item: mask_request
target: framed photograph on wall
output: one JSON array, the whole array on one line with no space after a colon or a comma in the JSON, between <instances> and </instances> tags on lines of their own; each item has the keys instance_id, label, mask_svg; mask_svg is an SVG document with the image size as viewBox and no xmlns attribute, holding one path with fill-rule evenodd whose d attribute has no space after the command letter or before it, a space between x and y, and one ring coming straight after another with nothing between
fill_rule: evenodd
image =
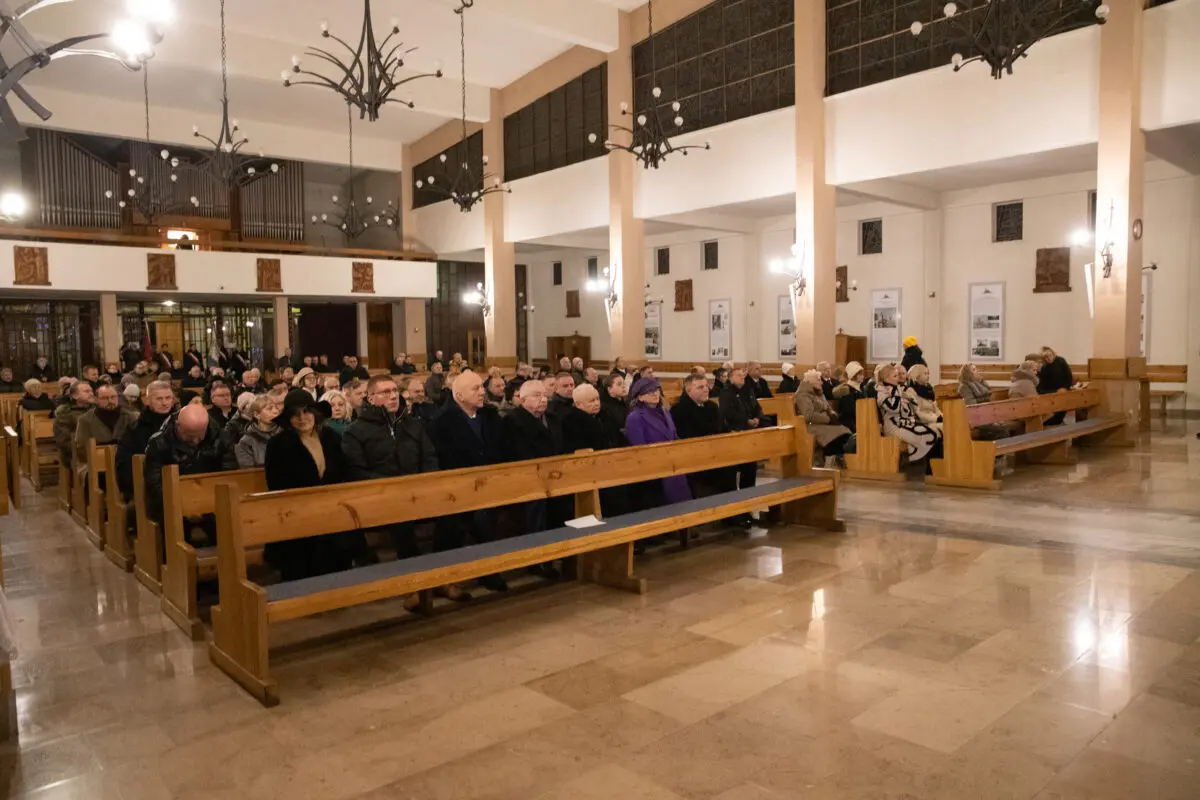
<instances>
[{"instance_id":1,"label":"framed photograph on wall","mask_svg":"<svg viewBox=\"0 0 1200 800\"><path fill-rule=\"evenodd\" d=\"M968 337L969 357L971 361L1002 362L1004 355L1005 313L1005 282L988 282L969 284L968 325Z\"/></svg>"},{"instance_id":2,"label":"framed photograph on wall","mask_svg":"<svg viewBox=\"0 0 1200 800\"><path fill-rule=\"evenodd\" d=\"M645 307L645 354L647 360L662 360L662 305L660 301L648 303Z\"/></svg>"},{"instance_id":3,"label":"framed photograph on wall","mask_svg":"<svg viewBox=\"0 0 1200 800\"><path fill-rule=\"evenodd\" d=\"M709 301L709 360L724 361L732 359L731 301L727 299Z\"/></svg>"},{"instance_id":4,"label":"framed photograph on wall","mask_svg":"<svg viewBox=\"0 0 1200 800\"><path fill-rule=\"evenodd\" d=\"M869 349L870 362L877 363L897 361L901 358L902 327L901 298L902 294L899 288L875 290L871 291L871 315Z\"/></svg>"},{"instance_id":5,"label":"framed photograph on wall","mask_svg":"<svg viewBox=\"0 0 1200 800\"><path fill-rule=\"evenodd\" d=\"M797 351L797 344L794 319L793 307L790 295L779 295L778 300L778 352L781 360L795 358Z\"/></svg>"}]
</instances>

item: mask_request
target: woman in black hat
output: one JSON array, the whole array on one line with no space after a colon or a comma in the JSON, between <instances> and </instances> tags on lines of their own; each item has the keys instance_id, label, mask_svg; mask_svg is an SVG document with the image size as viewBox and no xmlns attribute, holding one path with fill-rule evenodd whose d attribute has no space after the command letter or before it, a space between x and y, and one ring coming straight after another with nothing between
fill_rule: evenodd
<instances>
[{"instance_id":1,"label":"woman in black hat","mask_svg":"<svg viewBox=\"0 0 1200 800\"><path fill-rule=\"evenodd\" d=\"M290 391L285 398L282 412L276 421L282 430L267 444L264 468L268 489L272 491L327 485L342 482L345 474L340 435L321 424L329 415L329 404L319 403L306 390L297 388ZM356 531L268 544L265 555L268 561L279 569L285 581L349 569L364 551L368 552L363 533Z\"/></svg>"}]
</instances>

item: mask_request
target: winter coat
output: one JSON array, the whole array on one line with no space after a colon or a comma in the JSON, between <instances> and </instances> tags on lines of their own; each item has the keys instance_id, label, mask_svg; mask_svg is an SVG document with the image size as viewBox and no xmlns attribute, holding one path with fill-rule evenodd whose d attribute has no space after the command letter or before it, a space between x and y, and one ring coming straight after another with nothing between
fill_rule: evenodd
<instances>
[{"instance_id":1,"label":"winter coat","mask_svg":"<svg viewBox=\"0 0 1200 800\"><path fill-rule=\"evenodd\" d=\"M237 446L249 427L254 423L246 414L238 413L225 424L220 433L219 442L222 455L223 470L231 470L238 469Z\"/></svg>"},{"instance_id":2,"label":"winter coat","mask_svg":"<svg viewBox=\"0 0 1200 800\"><path fill-rule=\"evenodd\" d=\"M331 418L325 421L324 426L325 427L344 437L346 432L352 423L351 419L337 419Z\"/></svg>"},{"instance_id":3,"label":"winter coat","mask_svg":"<svg viewBox=\"0 0 1200 800\"><path fill-rule=\"evenodd\" d=\"M159 414L147 409L142 411L133 424L118 441L116 456L117 483L126 501L133 499L133 456L144 455L151 437L158 432L169 418L170 414Z\"/></svg>"},{"instance_id":4,"label":"winter coat","mask_svg":"<svg viewBox=\"0 0 1200 800\"><path fill-rule=\"evenodd\" d=\"M151 521L162 523L162 468L173 464L178 465L180 476L216 472L223 470L219 441L219 429L210 419L203 441L194 446L182 441L177 435L177 411L163 424L162 429L153 435L147 444L144 471L147 511Z\"/></svg>"},{"instance_id":5,"label":"winter coat","mask_svg":"<svg viewBox=\"0 0 1200 800\"><path fill-rule=\"evenodd\" d=\"M43 384L52 383L57 380L59 376L53 368L48 364L44 367L39 367L35 364L31 369L29 377L39 379Z\"/></svg>"},{"instance_id":6,"label":"winter coat","mask_svg":"<svg viewBox=\"0 0 1200 800\"><path fill-rule=\"evenodd\" d=\"M71 405L61 405L55 412L53 428L55 440L59 450L62 465L70 467L80 465L74 463L74 444L76 428L79 420L93 407L89 405L79 406Z\"/></svg>"},{"instance_id":7,"label":"winter coat","mask_svg":"<svg viewBox=\"0 0 1200 800\"><path fill-rule=\"evenodd\" d=\"M768 398L773 396L772 392L766 379L764 378L755 379L747 375L745 378L745 384L749 389L755 398Z\"/></svg>"},{"instance_id":8,"label":"winter coat","mask_svg":"<svg viewBox=\"0 0 1200 800\"><path fill-rule=\"evenodd\" d=\"M839 384L838 381L831 378L822 378L821 382L822 386L822 392L826 399L832 403L833 399L833 392Z\"/></svg>"},{"instance_id":9,"label":"winter coat","mask_svg":"<svg viewBox=\"0 0 1200 800\"><path fill-rule=\"evenodd\" d=\"M322 448L325 464L324 476L318 474L317 466L308 449L300 439L300 434L289 428L270 438L265 450L264 469L268 490L275 491L341 483L346 477L346 465L343 453L343 443L336 433L325 428L319 429L318 435Z\"/></svg>"},{"instance_id":10,"label":"winter coat","mask_svg":"<svg viewBox=\"0 0 1200 800\"><path fill-rule=\"evenodd\" d=\"M833 399L832 404L837 412L839 422L853 432L857 430L857 401L864 397L861 389L849 383L844 383L837 386L833 391Z\"/></svg>"},{"instance_id":11,"label":"winter coat","mask_svg":"<svg viewBox=\"0 0 1200 800\"><path fill-rule=\"evenodd\" d=\"M800 381L792 375L784 375L776 391L778 395L783 396L788 395L792 395L799 389Z\"/></svg>"},{"instance_id":12,"label":"winter coat","mask_svg":"<svg viewBox=\"0 0 1200 800\"><path fill-rule=\"evenodd\" d=\"M958 384L958 393L967 406L975 405L983 403L991 402L991 390L987 383L978 379L963 381Z\"/></svg>"},{"instance_id":13,"label":"winter coat","mask_svg":"<svg viewBox=\"0 0 1200 800\"><path fill-rule=\"evenodd\" d=\"M819 447L824 447L836 440L851 433L849 428L841 424L836 412L825 397L820 387L815 387L810 384L802 384L794 396L794 408L797 417L805 421L808 432Z\"/></svg>"},{"instance_id":14,"label":"winter coat","mask_svg":"<svg viewBox=\"0 0 1200 800\"><path fill-rule=\"evenodd\" d=\"M545 413L549 417L555 420L561 425L568 414L574 407L573 400L554 394L549 399Z\"/></svg>"},{"instance_id":15,"label":"winter coat","mask_svg":"<svg viewBox=\"0 0 1200 800\"><path fill-rule=\"evenodd\" d=\"M915 412L915 406L904 397L900 387L882 383L877 386L876 398L883 421L883 435L899 438L905 445L910 462L925 458L937 443L940 437L938 432L918 419Z\"/></svg>"},{"instance_id":16,"label":"winter coat","mask_svg":"<svg viewBox=\"0 0 1200 800\"><path fill-rule=\"evenodd\" d=\"M219 429L223 429L233 418L237 417L239 413L236 407L231 407L227 415L218 408L213 406L208 409L209 419L217 425Z\"/></svg>"},{"instance_id":17,"label":"winter coat","mask_svg":"<svg viewBox=\"0 0 1200 800\"><path fill-rule=\"evenodd\" d=\"M679 439L686 439L719 434L728 432L720 408L716 403L710 400L701 405L693 400L685 393L671 409L670 413Z\"/></svg>"},{"instance_id":18,"label":"winter coat","mask_svg":"<svg viewBox=\"0 0 1200 800\"><path fill-rule=\"evenodd\" d=\"M604 418L606 427L610 430L614 429L618 431L624 430L629 409L623 398L614 398L605 393L601 396L601 408L600 415Z\"/></svg>"},{"instance_id":19,"label":"winter coat","mask_svg":"<svg viewBox=\"0 0 1200 800\"><path fill-rule=\"evenodd\" d=\"M339 385L344 385L353 379L359 379L365 381L369 380L370 375L367 369L361 365L352 368L344 367L338 371Z\"/></svg>"},{"instance_id":20,"label":"winter coat","mask_svg":"<svg viewBox=\"0 0 1200 800\"><path fill-rule=\"evenodd\" d=\"M1039 382L1037 388L1038 394L1048 394L1063 390L1069 390L1074 384L1074 378L1068 363L1063 357L1057 355L1053 361L1040 367L1038 375Z\"/></svg>"},{"instance_id":21,"label":"winter coat","mask_svg":"<svg viewBox=\"0 0 1200 800\"><path fill-rule=\"evenodd\" d=\"M565 417L562 431L563 439L563 452L568 454L582 449L603 450L626 446L628 443L620 427L614 427L610 419L605 416L602 409L599 413L593 415L574 407Z\"/></svg>"},{"instance_id":22,"label":"winter coat","mask_svg":"<svg viewBox=\"0 0 1200 800\"><path fill-rule=\"evenodd\" d=\"M626 420L626 435L631 445L643 445L677 440L677 433L671 416L664 409L645 406L637 406L630 410ZM661 483L663 498L667 504L683 502L691 499L691 494L686 477L681 475L662 479Z\"/></svg>"},{"instance_id":23,"label":"winter coat","mask_svg":"<svg viewBox=\"0 0 1200 800\"><path fill-rule=\"evenodd\" d=\"M1009 399L1016 399L1035 396L1038 394L1039 378L1035 373L1019 367L1012 373L1009 391Z\"/></svg>"},{"instance_id":24,"label":"winter coat","mask_svg":"<svg viewBox=\"0 0 1200 800\"><path fill-rule=\"evenodd\" d=\"M497 410L501 417L505 417L517 407L507 399L502 397L498 400L494 398L489 394L485 394L485 402Z\"/></svg>"},{"instance_id":25,"label":"winter coat","mask_svg":"<svg viewBox=\"0 0 1200 800\"><path fill-rule=\"evenodd\" d=\"M719 405L723 421L728 431L742 431L750 429L749 420L758 419L761 425L763 414L761 407L748 382L741 390L729 383L721 393Z\"/></svg>"},{"instance_id":26,"label":"winter coat","mask_svg":"<svg viewBox=\"0 0 1200 800\"><path fill-rule=\"evenodd\" d=\"M563 453L563 428L557 419L552 417L546 412L540 420L524 408L519 408L503 419L504 450L508 460L518 461L549 457Z\"/></svg>"},{"instance_id":27,"label":"winter coat","mask_svg":"<svg viewBox=\"0 0 1200 800\"><path fill-rule=\"evenodd\" d=\"M444 373L431 373L425 382L425 391L428 401L436 406L440 406L442 404L445 385L445 378Z\"/></svg>"},{"instance_id":28,"label":"winter coat","mask_svg":"<svg viewBox=\"0 0 1200 800\"><path fill-rule=\"evenodd\" d=\"M55 403L48 395L44 393L35 398L27 393L20 398L19 403L20 407L27 411L51 411L55 410Z\"/></svg>"},{"instance_id":29,"label":"winter coat","mask_svg":"<svg viewBox=\"0 0 1200 800\"><path fill-rule=\"evenodd\" d=\"M927 366L921 348L917 345L913 345L905 348L902 360L901 365L907 370L918 364Z\"/></svg>"},{"instance_id":30,"label":"winter coat","mask_svg":"<svg viewBox=\"0 0 1200 800\"><path fill-rule=\"evenodd\" d=\"M6 382L0 379L0 394L6 394L23 393L24 391L23 384L15 381L11 382Z\"/></svg>"},{"instance_id":31,"label":"winter coat","mask_svg":"<svg viewBox=\"0 0 1200 800\"><path fill-rule=\"evenodd\" d=\"M504 440L501 419L495 409L485 405L476 412L480 425L480 434L476 434L470 424L467 414L454 402L441 411L429 426L429 438L434 444L440 468L447 470L496 464L505 461Z\"/></svg>"},{"instance_id":32,"label":"winter coat","mask_svg":"<svg viewBox=\"0 0 1200 800\"><path fill-rule=\"evenodd\" d=\"M75 454L77 466L84 466L86 462L86 447L89 439L94 439L97 445L108 445L119 441L136 422L137 415L126 409L117 408L118 414L116 424L111 428L96 415L94 407L79 418L74 437Z\"/></svg>"},{"instance_id":33,"label":"winter coat","mask_svg":"<svg viewBox=\"0 0 1200 800\"><path fill-rule=\"evenodd\" d=\"M265 462L267 449L270 440L280 432L280 428L273 423L265 432L258 424L253 424L246 427L242 436L235 447L235 456L238 469L245 469L264 466Z\"/></svg>"},{"instance_id":34,"label":"winter coat","mask_svg":"<svg viewBox=\"0 0 1200 800\"><path fill-rule=\"evenodd\" d=\"M340 440L345 462L346 480L357 481L438 471L439 459L424 423L410 414L404 413L392 418L384 408L364 402L357 417Z\"/></svg>"},{"instance_id":35,"label":"winter coat","mask_svg":"<svg viewBox=\"0 0 1200 800\"><path fill-rule=\"evenodd\" d=\"M942 413L937 405L933 387L927 384L919 384L914 382L908 385L904 391L905 397L912 403L917 417L921 422L941 430Z\"/></svg>"}]
</instances>

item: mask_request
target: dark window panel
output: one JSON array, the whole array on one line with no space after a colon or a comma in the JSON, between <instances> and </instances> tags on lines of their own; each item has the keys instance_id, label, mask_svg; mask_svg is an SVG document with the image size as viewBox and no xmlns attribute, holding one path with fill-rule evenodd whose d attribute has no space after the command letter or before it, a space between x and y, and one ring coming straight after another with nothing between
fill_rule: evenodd
<instances>
[{"instance_id":1,"label":"dark window panel","mask_svg":"<svg viewBox=\"0 0 1200 800\"><path fill-rule=\"evenodd\" d=\"M895 34L891 39L894 43L895 49L895 53L897 57L911 53L922 52L928 53L931 48L931 37L927 34L923 32L921 36L914 37L908 31Z\"/></svg>"},{"instance_id":2,"label":"dark window panel","mask_svg":"<svg viewBox=\"0 0 1200 800\"><path fill-rule=\"evenodd\" d=\"M929 69L930 65L929 52L922 52L912 53L897 57L895 61L895 69L896 77L914 74Z\"/></svg>"},{"instance_id":3,"label":"dark window panel","mask_svg":"<svg viewBox=\"0 0 1200 800\"><path fill-rule=\"evenodd\" d=\"M747 3L743 0L740 2L727 4L724 11L724 38L726 45L742 41L747 38L749 29Z\"/></svg>"},{"instance_id":4,"label":"dark window panel","mask_svg":"<svg viewBox=\"0 0 1200 800\"><path fill-rule=\"evenodd\" d=\"M756 76L774 70L780 65L777 61L777 34L773 31L756 36L750 40L750 66L751 74Z\"/></svg>"},{"instance_id":5,"label":"dark window panel","mask_svg":"<svg viewBox=\"0 0 1200 800\"><path fill-rule=\"evenodd\" d=\"M679 133L685 133L699 129L701 125L700 101L698 96L690 96L680 100L680 110L677 115L684 117L684 125L680 128L675 127L673 119L677 112L670 111L668 115L664 117L664 122L670 121L669 129L672 135Z\"/></svg>"},{"instance_id":6,"label":"dark window panel","mask_svg":"<svg viewBox=\"0 0 1200 800\"><path fill-rule=\"evenodd\" d=\"M633 104L635 109L642 109L650 106L653 100L652 96L653 80L649 75L637 78L634 83L634 100Z\"/></svg>"},{"instance_id":7,"label":"dark window panel","mask_svg":"<svg viewBox=\"0 0 1200 800\"><path fill-rule=\"evenodd\" d=\"M535 137L535 125L534 110L531 104L518 112L519 128L519 135L524 147L533 141Z\"/></svg>"},{"instance_id":8,"label":"dark window panel","mask_svg":"<svg viewBox=\"0 0 1200 800\"><path fill-rule=\"evenodd\" d=\"M838 51L857 45L860 40L858 22L854 21L829 28L827 34L827 44L830 52Z\"/></svg>"},{"instance_id":9,"label":"dark window panel","mask_svg":"<svg viewBox=\"0 0 1200 800\"><path fill-rule=\"evenodd\" d=\"M606 98L602 95L588 96L585 100L582 125L584 136L588 133L595 132L598 136L602 133L605 126L605 112L604 105Z\"/></svg>"},{"instance_id":10,"label":"dark window panel","mask_svg":"<svg viewBox=\"0 0 1200 800\"><path fill-rule=\"evenodd\" d=\"M906 34L911 37L912 35L909 31L911 24L918 21L924 24L929 22L932 18L930 14L930 0L915 0L912 2L897 4L894 17L893 31Z\"/></svg>"},{"instance_id":11,"label":"dark window panel","mask_svg":"<svg viewBox=\"0 0 1200 800\"><path fill-rule=\"evenodd\" d=\"M775 13L774 6L775 0L745 0L748 4L748 13L749 35L753 37L771 30L775 25Z\"/></svg>"},{"instance_id":12,"label":"dark window panel","mask_svg":"<svg viewBox=\"0 0 1200 800\"><path fill-rule=\"evenodd\" d=\"M774 6L775 12L775 18L774 22L775 26L782 26L794 23L794 2L791 0L775 0Z\"/></svg>"},{"instance_id":13,"label":"dark window panel","mask_svg":"<svg viewBox=\"0 0 1200 800\"><path fill-rule=\"evenodd\" d=\"M726 88L726 119L730 121L743 118L752 114L752 93L749 79L736 83L731 83Z\"/></svg>"},{"instance_id":14,"label":"dark window panel","mask_svg":"<svg viewBox=\"0 0 1200 800\"><path fill-rule=\"evenodd\" d=\"M722 11L719 3L713 3L703 9L697 14L698 20L698 41L697 52L702 54L723 47L723 34Z\"/></svg>"},{"instance_id":15,"label":"dark window panel","mask_svg":"<svg viewBox=\"0 0 1200 800\"><path fill-rule=\"evenodd\" d=\"M552 137L555 131L563 131L566 127L566 97L565 92L561 88L550 93L550 127Z\"/></svg>"},{"instance_id":16,"label":"dark window panel","mask_svg":"<svg viewBox=\"0 0 1200 800\"><path fill-rule=\"evenodd\" d=\"M827 32L843 26L854 26L856 27L860 16L858 2L849 4L830 9L827 13Z\"/></svg>"},{"instance_id":17,"label":"dark window panel","mask_svg":"<svg viewBox=\"0 0 1200 800\"><path fill-rule=\"evenodd\" d=\"M633 50L633 69L635 77L648 74L651 70L651 55L649 41L644 41L634 45Z\"/></svg>"},{"instance_id":18,"label":"dark window panel","mask_svg":"<svg viewBox=\"0 0 1200 800\"><path fill-rule=\"evenodd\" d=\"M676 59L676 41L674 25L664 30L655 31L653 54L657 62L658 67L673 65Z\"/></svg>"},{"instance_id":19,"label":"dark window panel","mask_svg":"<svg viewBox=\"0 0 1200 800\"><path fill-rule=\"evenodd\" d=\"M894 62L889 60L868 65L864 64L861 76L862 86L871 85L889 80L895 77L895 66Z\"/></svg>"},{"instance_id":20,"label":"dark window panel","mask_svg":"<svg viewBox=\"0 0 1200 800\"><path fill-rule=\"evenodd\" d=\"M724 51L720 50L715 52L706 54L700 57L700 90L705 91L718 88L724 85Z\"/></svg>"},{"instance_id":21,"label":"dark window panel","mask_svg":"<svg viewBox=\"0 0 1200 800\"><path fill-rule=\"evenodd\" d=\"M827 95L831 95L855 89L861 86L859 71L853 71L827 77Z\"/></svg>"},{"instance_id":22,"label":"dark window panel","mask_svg":"<svg viewBox=\"0 0 1200 800\"><path fill-rule=\"evenodd\" d=\"M827 63L827 70L830 75L834 75L853 70L857 70L859 66L859 48L856 47L829 55Z\"/></svg>"},{"instance_id":23,"label":"dark window panel","mask_svg":"<svg viewBox=\"0 0 1200 800\"><path fill-rule=\"evenodd\" d=\"M726 47L726 69L725 78L727 83L731 83L751 77L749 42L744 42Z\"/></svg>"},{"instance_id":24,"label":"dark window panel","mask_svg":"<svg viewBox=\"0 0 1200 800\"><path fill-rule=\"evenodd\" d=\"M755 114L767 112L778 108L778 73L773 72L763 75L756 76L751 79L752 103L752 109Z\"/></svg>"},{"instance_id":25,"label":"dark window panel","mask_svg":"<svg viewBox=\"0 0 1200 800\"><path fill-rule=\"evenodd\" d=\"M596 92L603 91L605 83L606 66L600 65L585 72L582 76L582 91L586 94Z\"/></svg>"},{"instance_id":26,"label":"dark window panel","mask_svg":"<svg viewBox=\"0 0 1200 800\"><path fill-rule=\"evenodd\" d=\"M692 57L699 52L699 15L692 14L673 26L675 30L675 49L677 61Z\"/></svg>"},{"instance_id":27,"label":"dark window panel","mask_svg":"<svg viewBox=\"0 0 1200 800\"><path fill-rule=\"evenodd\" d=\"M550 141L551 157L550 164L552 169L560 168L567 165L567 140L565 135L552 136Z\"/></svg>"},{"instance_id":28,"label":"dark window panel","mask_svg":"<svg viewBox=\"0 0 1200 800\"><path fill-rule=\"evenodd\" d=\"M795 34L793 25L789 24L779 29L776 33L777 39L777 62L780 67L795 65Z\"/></svg>"},{"instance_id":29,"label":"dark window panel","mask_svg":"<svg viewBox=\"0 0 1200 800\"><path fill-rule=\"evenodd\" d=\"M677 97L676 82L676 69L673 65L669 67L660 67L656 76L656 84L661 90L661 95L654 100L660 103Z\"/></svg>"},{"instance_id":30,"label":"dark window panel","mask_svg":"<svg viewBox=\"0 0 1200 800\"><path fill-rule=\"evenodd\" d=\"M881 14L891 14L894 10L895 4L894 0L860 0L859 5L861 15L865 17Z\"/></svg>"},{"instance_id":31,"label":"dark window panel","mask_svg":"<svg viewBox=\"0 0 1200 800\"><path fill-rule=\"evenodd\" d=\"M550 103L549 96L543 96L534 102L533 106L534 114L534 138L535 144L540 144L548 141L550 136L551 123L550 112Z\"/></svg>"},{"instance_id":32,"label":"dark window panel","mask_svg":"<svg viewBox=\"0 0 1200 800\"><path fill-rule=\"evenodd\" d=\"M891 13L862 17L860 24L860 41L865 43L891 34L893 17Z\"/></svg>"},{"instance_id":33,"label":"dark window panel","mask_svg":"<svg viewBox=\"0 0 1200 800\"><path fill-rule=\"evenodd\" d=\"M677 66L676 75L677 92L680 97L693 95L698 93L700 85L699 69L699 59L693 58L682 62Z\"/></svg>"},{"instance_id":34,"label":"dark window panel","mask_svg":"<svg viewBox=\"0 0 1200 800\"><path fill-rule=\"evenodd\" d=\"M895 42L892 36L884 39L864 44L861 49L861 56L863 67L866 68L876 63L893 59L895 55Z\"/></svg>"},{"instance_id":35,"label":"dark window panel","mask_svg":"<svg viewBox=\"0 0 1200 800\"><path fill-rule=\"evenodd\" d=\"M725 91L723 87L703 93L700 97L700 124L705 127L709 127L720 124L725 120L725 112L724 97Z\"/></svg>"},{"instance_id":36,"label":"dark window panel","mask_svg":"<svg viewBox=\"0 0 1200 800\"><path fill-rule=\"evenodd\" d=\"M795 78L793 66L788 66L778 72L779 94L779 106L782 108L795 105Z\"/></svg>"}]
</instances>

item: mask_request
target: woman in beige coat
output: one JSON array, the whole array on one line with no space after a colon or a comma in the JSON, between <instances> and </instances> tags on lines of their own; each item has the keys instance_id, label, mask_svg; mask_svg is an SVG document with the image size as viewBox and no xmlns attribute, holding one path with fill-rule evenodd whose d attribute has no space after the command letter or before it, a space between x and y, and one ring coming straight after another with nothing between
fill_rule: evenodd
<instances>
[{"instance_id":1,"label":"woman in beige coat","mask_svg":"<svg viewBox=\"0 0 1200 800\"><path fill-rule=\"evenodd\" d=\"M908 376L908 385L904 391L905 396L914 406L917 418L923 423L935 429L940 433L942 429L942 413L936 402L934 387L930 383L930 375L928 367L922 364L916 364L910 370Z\"/></svg>"},{"instance_id":2,"label":"woman in beige coat","mask_svg":"<svg viewBox=\"0 0 1200 800\"><path fill-rule=\"evenodd\" d=\"M845 452L845 448L851 437L851 431L846 427L838 423L838 415L824 396L821 373L816 370L809 370L804 375L794 397L794 407L797 418L802 418L805 422L809 433L826 457L840 457Z\"/></svg>"}]
</instances>

